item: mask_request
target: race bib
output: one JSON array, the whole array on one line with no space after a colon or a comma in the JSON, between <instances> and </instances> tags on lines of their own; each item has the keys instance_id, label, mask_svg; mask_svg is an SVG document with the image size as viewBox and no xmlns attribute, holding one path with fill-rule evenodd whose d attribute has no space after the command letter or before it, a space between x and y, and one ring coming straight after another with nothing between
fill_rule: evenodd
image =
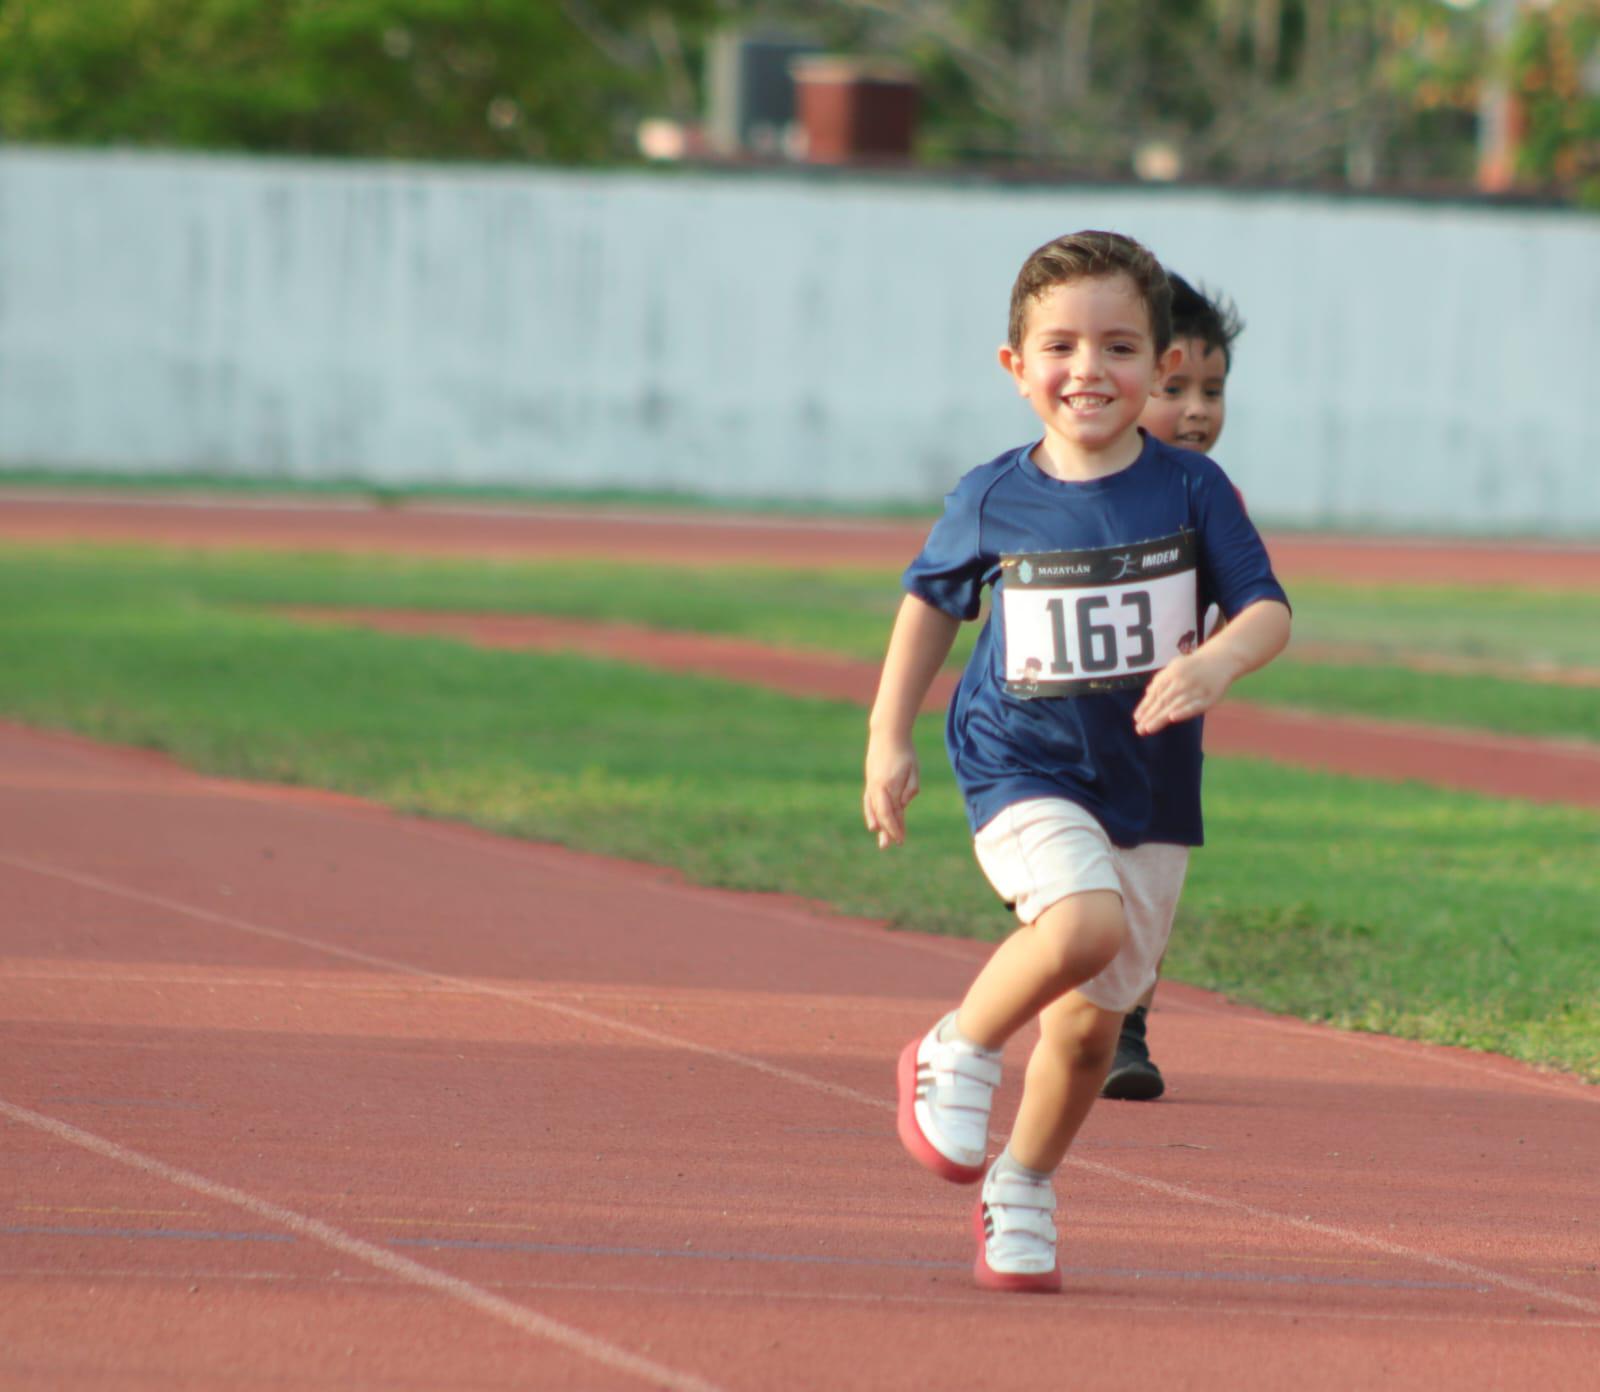
<instances>
[{"instance_id":1,"label":"race bib","mask_svg":"<svg viewBox=\"0 0 1600 1392\"><path fill-rule=\"evenodd\" d=\"M1120 547L1001 556L1000 596L1004 638L1006 691L1021 698L1070 696L1140 684L1176 657L1193 650L1199 641L1195 533L1186 530L1169 537Z\"/></svg>"}]
</instances>

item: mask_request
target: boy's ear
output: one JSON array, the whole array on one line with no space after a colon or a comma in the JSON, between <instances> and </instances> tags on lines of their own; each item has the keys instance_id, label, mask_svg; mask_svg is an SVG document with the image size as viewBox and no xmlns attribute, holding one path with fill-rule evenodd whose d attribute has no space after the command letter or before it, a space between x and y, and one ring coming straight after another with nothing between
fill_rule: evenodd
<instances>
[{"instance_id":1,"label":"boy's ear","mask_svg":"<svg viewBox=\"0 0 1600 1392\"><path fill-rule=\"evenodd\" d=\"M1009 342L1001 345L998 351L998 360L1001 367L1015 382L1021 395L1027 395L1027 387L1024 379L1022 355Z\"/></svg>"},{"instance_id":2,"label":"boy's ear","mask_svg":"<svg viewBox=\"0 0 1600 1392\"><path fill-rule=\"evenodd\" d=\"M1161 354L1157 361L1157 378L1158 382L1177 370L1186 357L1185 349L1180 343L1174 342Z\"/></svg>"}]
</instances>

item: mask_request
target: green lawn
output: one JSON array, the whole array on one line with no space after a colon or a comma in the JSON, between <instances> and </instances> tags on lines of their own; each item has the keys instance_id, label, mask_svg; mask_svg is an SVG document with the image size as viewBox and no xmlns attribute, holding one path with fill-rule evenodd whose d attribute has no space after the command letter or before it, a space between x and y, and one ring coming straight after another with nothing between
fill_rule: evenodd
<instances>
[{"instance_id":1,"label":"green lawn","mask_svg":"<svg viewBox=\"0 0 1600 1392\"><path fill-rule=\"evenodd\" d=\"M11 549L0 553L0 711L14 718L164 750L206 771L330 787L520 835L673 865L700 882L811 895L847 910L935 931L997 936L1008 921L978 875L934 719L919 726L926 791L914 808L910 845L881 855L859 825L860 709L565 656L480 651L445 641L302 627L255 607L269 601L415 604L430 596L445 607L536 606L551 572L537 568ZM1296 1014L1498 1050L1600 1079L1600 955L1593 950L1600 876L1600 816L1213 758L1208 765L1209 848L1197 855L1171 960L1173 975ZM883 629L889 608L866 577L804 578L810 603L794 603L783 577L766 576L737 603L705 575L685 592L663 582L636 593L626 617L714 616L727 598L733 623L819 633L819 611ZM595 598L574 580L570 603Z\"/></svg>"},{"instance_id":2,"label":"green lawn","mask_svg":"<svg viewBox=\"0 0 1600 1392\"><path fill-rule=\"evenodd\" d=\"M0 549L0 568L43 592L60 585L137 583L145 592L164 592L180 600L257 607L278 604L324 604L506 613L537 613L641 624L842 653L868 659L880 658L900 597L893 572L803 572L749 568L685 569L600 563L432 560L385 556L285 555L259 552L186 552L147 548L18 548Z\"/></svg>"},{"instance_id":3,"label":"green lawn","mask_svg":"<svg viewBox=\"0 0 1600 1392\"><path fill-rule=\"evenodd\" d=\"M1600 669L1600 594L1589 592L1543 592L1508 589L1425 586L1410 588L1360 588L1308 583L1294 586L1298 642L1360 645L1397 658L1409 654L1481 659L1517 666L1555 665Z\"/></svg>"},{"instance_id":4,"label":"green lawn","mask_svg":"<svg viewBox=\"0 0 1600 1392\"><path fill-rule=\"evenodd\" d=\"M287 557L260 553L185 553L146 549L13 549L0 552L0 568L41 590L84 580L113 590L129 582L182 601L259 607L277 604L324 604L543 614L629 622L839 653L872 662L879 661L900 595L896 572L693 569L328 556ZM1306 586L1295 593L1297 643L1361 640L1379 649L1463 656L1466 633L1474 635L1470 654L1516 665L1556 651L1565 665L1600 667L1600 596L1569 594L1512 596L1465 590L1387 591ZM1327 712L1420 721L1534 736L1600 741L1600 693L1594 690L1503 678L1420 672L1372 663L1349 667L1295 662L1291 656L1245 681L1238 693L1253 700ZM965 625L951 660L959 665L969 652L978 626Z\"/></svg>"}]
</instances>

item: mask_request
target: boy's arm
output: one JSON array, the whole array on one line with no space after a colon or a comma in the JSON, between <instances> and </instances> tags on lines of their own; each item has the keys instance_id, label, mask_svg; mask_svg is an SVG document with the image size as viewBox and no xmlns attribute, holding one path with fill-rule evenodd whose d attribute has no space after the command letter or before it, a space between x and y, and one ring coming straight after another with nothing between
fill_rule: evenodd
<instances>
[{"instance_id":1,"label":"boy's arm","mask_svg":"<svg viewBox=\"0 0 1600 1392\"><path fill-rule=\"evenodd\" d=\"M1277 600L1263 599L1248 606L1193 653L1177 658L1160 671L1151 682L1133 715L1135 730L1140 735L1150 735L1174 723L1199 716L1218 702L1237 678L1263 666L1283 651L1289 640L1291 620L1289 607Z\"/></svg>"},{"instance_id":2,"label":"boy's arm","mask_svg":"<svg viewBox=\"0 0 1600 1392\"><path fill-rule=\"evenodd\" d=\"M875 701L870 716L863 805L866 828L877 835L880 849L905 840L904 809L920 789L918 765L912 741L912 725L931 684L949 654L961 621L909 593L902 602L890 639Z\"/></svg>"}]
</instances>

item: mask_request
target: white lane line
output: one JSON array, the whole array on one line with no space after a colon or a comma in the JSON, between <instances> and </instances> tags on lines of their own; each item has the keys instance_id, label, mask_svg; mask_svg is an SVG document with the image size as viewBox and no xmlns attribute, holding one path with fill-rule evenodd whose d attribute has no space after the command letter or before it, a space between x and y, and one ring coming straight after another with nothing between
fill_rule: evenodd
<instances>
[{"instance_id":1,"label":"white lane line","mask_svg":"<svg viewBox=\"0 0 1600 1392\"><path fill-rule=\"evenodd\" d=\"M1298 1217L1204 1192L1189 1186L1143 1176L1095 1161L1069 1155L1069 1161L1082 1169L1129 1182L1171 1198L1178 1198L1354 1244L1396 1258L1419 1261L1442 1270L1523 1294L1557 1303L1592 1314L1600 1314L1600 1303L1429 1251L1392 1242L1378 1236L1305 1217Z\"/></svg>"},{"instance_id":2,"label":"white lane line","mask_svg":"<svg viewBox=\"0 0 1600 1392\"><path fill-rule=\"evenodd\" d=\"M588 854L535 843L503 844L491 833L469 825L429 824L381 809L394 827L410 835L446 844L458 849L481 852L528 867L530 860L538 867L567 878L581 878L615 889L618 874L609 867L589 864L582 857ZM824 909L813 911L771 902L759 904L758 913L767 920L949 958L971 966L981 961L995 944L987 941L902 933L880 924L831 915ZM716 891L670 878L675 872L660 869L648 880L650 892L703 907L725 894L752 899L772 899L759 891L739 890ZM997 914L997 921L1010 922L1009 918Z\"/></svg>"},{"instance_id":3,"label":"white lane line","mask_svg":"<svg viewBox=\"0 0 1600 1392\"><path fill-rule=\"evenodd\" d=\"M1316 1040L1394 1054L1419 1063L1437 1064L1493 1078L1505 1085L1529 1088L1600 1106L1600 1089L1574 1081L1531 1077L1486 1063L1463 1059L1420 1041L1400 1041L1273 1017L1239 1017L1232 1012L1203 1002L1179 1001L1164 1007L1224 1019L1247 1018L1249 1023ZM409 834L462 849L475 850L527 866L530 861L549 873L615 886L616 877L567 853L535 843L503 846L491 834L474 827L419 823L379 809L365 809L388 815L393 825ZM932 939L924 935L897 932L884 926L867 926L776 904L762 904L758 910L763 918L807 929L833 932L948 958L971 965L976 963L995 945L987 941L967 939ZM702 887L664 880L650 882L650 892L704 906L710 893ZM337 815L346 809L316 808Z\"/></svg>"},{"instance_id":4,"label":"white lane line","mask_svg":"<svg viewBox=\"0 0 1600 1392\"><path fill-rule=\"evenodd\" d=\"M1475 1313L1404 1312L1209 1304L1198 1310L1192 1303L1155 1297L1153 1292L1127 1298L1071 1290L1072 1310L1141 1314L1159 1311L1206 1320L1225 1318L1284 1320L1303 1325L1322 1320L1339 1326L1351 1322L1482 1327L1600 1331L1600 1321L1530 1316L1487 1316ZM669 1299L723 1299L738 1302L880 1306L968 1306L996 1313L994 1298L977 1292L970 1294L896 1291L768 1290L745 1285L731 1286L535 1280L482 1280L482 1288L499 1291L534 1291ZM58 1266L0 1266L0 1279L75 1281L138 1281L150 1284L188 1285L200 1281L296 1286L393 1288L394 1278L356 1274L312 1275L297 1271L203 1269L101 1268L65 1271ZM1007 1302L1006 1316L1037 1316L1053 1324L1060 1320L1060 1306L1052 1302Z\"/></svg>"},{"instance_id":5,"label":"white lane line","mask_svg":"<svg viewBox=\"0 0 1600 1392\"><path fill-rule=\"evenodd\" d=\"M476 827L420 824L388 808L348 794L195 776L183 787L132 780L85 779L80 781L0 775L0 790L194 798L219 796L241 801L285 804L297 812L352 818L465 850L489 854L528 866L530 861L550 872L616 887L616 872L582 862L585 853L527 843L514 847L497 844L492 834ZM759 910L764 918L867 941L881 942L971 964L993 945L985 941L894 932L884 925L765 902ZM632 872L646 871L651 893L704 905L711 893L705 887L673 881L673 871L627 864ZM727 890L719 893L772 898L757 891Z\"/></svg>"},{"instance_id":6,"label":"white lane line","mask_svg":"<svg viewBox=\"0 0 1600 1392\"><path fill-rule=\"evenodd\" d=\"M392 981L390 974L339 980L287 975L277 969L257 975L208 975L196 968L157 972L98 967L86 971L16 965L19 959L0 958L0 989L13 982L37 982L59 987L157 985L208 997L223 989L275 993L320 993L380 1004L406 1005L423 996L451 1000L493 993L497 984L474 977L470 986L435 980ZM517 1000L534 999L624 1007L698 1009L749 1005L747 994L723 988L677 987L654 989L647 984L541 984L519 986ZM825 1008L858 1009L866 1000L879 1015L894 1013L914 1021L926 1016L927 1002L916 998L815 995L764 995L760 1008L766 1012L812 1013ZM47 1023L68 1024L68 1020L52 1020Z\"/></svg>"},{"instance_id":7,"label":"white lane line","mask_svg":"<svg viewBox=\"0 0 1600 1392\"><path fill-rule=\"evenodd\" d=\"M325 1222L143 1154L109 1140L0 1098L0 1116L177 1186L240 1209L300 1236L366 1263L407 1284L423 1287L462 1303L520 1331L555 1344L593 1362L675 1392L720 1392L712 1383L658 1363L513 1302L482 1287L424 1265L356 1237Z\"/></svg>"},{"instance_id":8,"label":"white lane line","mask_svg":"<svg viewBox=\"0 0 1600 1392\"><path fill-rule=\"evenodd\" d=\"M704 1045L544 997L536 992L460 977L265 926L83 874L0 853L0 864L178 913L247 934L286 943L432 983L441 983L475 993L533 1005L555 1014L638 1038L657 1046L684 1050L762 1073L773 1078L874 1107L893 1107L889 1101L755 1058Z\"/></svg>"},{"instance_id":9,"label":"white lane line","mask_svg":"<svg viewBox=\"0 0 1600 1392\"><path fill-rule=\"evenodd\" d=\"M395 983L384 978L350 981L337 981L287 976L280 972L257 975L209 976L181 970L165 972L131 971L98 968L84 971L44 968L21 968L8 963L0 974L0 983L27 981L71 986L94 985L154 985L210 991L221 988L297 992L301 991L324 992L405 1001L420 995L464 996L477 992L439 982ZM609 992L592 990L585 993L591 1000L611 995L625 1002L635 997L619 987ZM548 988L552 996L580 994L576 988Z\"/></svg>"},{"instance_id":10,"label":"white lane line","mask_svg":"<svg viewBox=\"0 0 1600 1392\"><path fill-rule=\"evenodd\" d=\"M887 1112L896 1109L893 1101L752 1057L709 1046L520 991L456 977L274 929L82 874L0 853L1 864L163 908L222 926L417 977L469 987L486 994L524 1002L560 1015L643 1040L662 1047L687 1051L831 1096ZM1346 1227L1282 1213L1182 1185L1154 1179L1104 1163L1069 1155L1068 1163L1097 1174L1178 1199L1324 1236L1395 1258L1413 1261L1524 1295L1529 1295L1591 1314L1600 1314L1600 1302Z\"/></svg>"}]
</instances>

